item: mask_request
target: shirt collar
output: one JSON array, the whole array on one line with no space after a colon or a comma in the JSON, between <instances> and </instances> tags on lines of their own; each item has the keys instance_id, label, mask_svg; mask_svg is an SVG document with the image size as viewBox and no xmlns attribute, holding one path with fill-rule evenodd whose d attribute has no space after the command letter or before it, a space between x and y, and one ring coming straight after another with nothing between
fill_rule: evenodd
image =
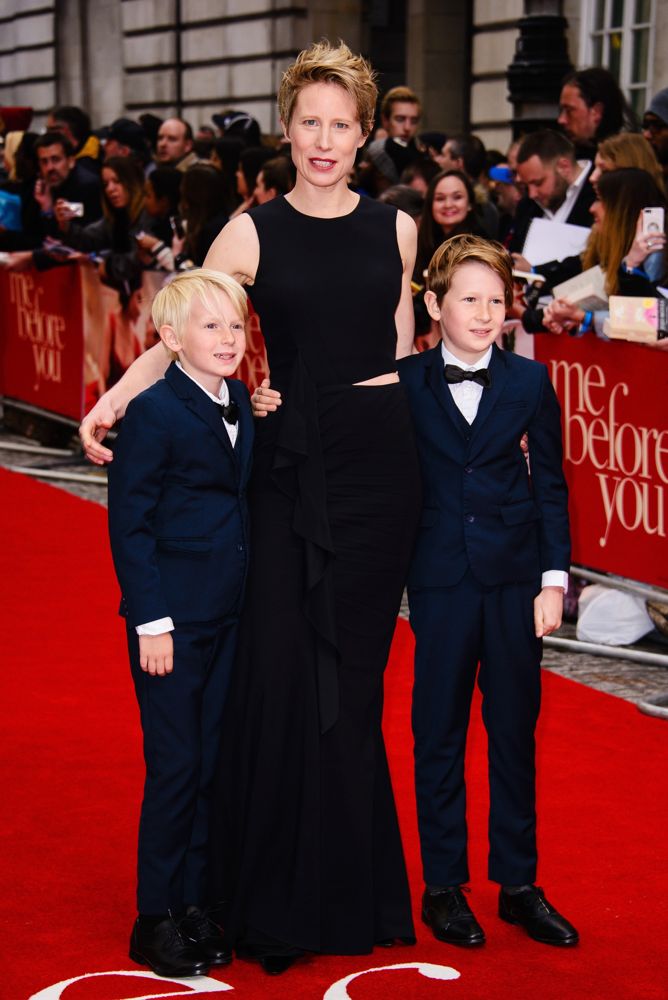
<instances>
[{"instance_id":1,"label":"shirt collar","mask_svg":"<svg viewBox=\"0 0 668 1000\"><path fill-rule=\"evenodd\" d=\"M467 371L476 371L480 369L489 367L489 363L491 359L493 345L490 345L484 356L473 364L463 362L449 351L443 342L441 344L441 352L444 364L453 364Z\"/></svg>"},{"instance_id":2,"label":"shirt collar","mask_svg":"<svg viewBox=\"0 0 668 1000\"><path fill-rule=\"evenodd\" d=\"M561 205L557 209L553 211L535 202L542 211L545 218L552 220L565 221L570 212L573 205L577 199L578 193L588 176L593 166L592 161L586 160L576 160L579 172L575 180L568 186L564 200Z\"/></svg>"},{"instance_id":3,"label":"shirt collar","mask_svg":"<svg viewBox=\"0 0 668 1000\"><path fill-rule=\"evenodd\" d=\"M217 396L211 393L186 371L177 359L176 365L184 375L192 381L213 401L218 404L228 405L230 398L229 389L224 378L221 381L221 385Z\"/></svg>"},{"instance_id":4,"label":"shirt collar","mask_svg":"<svg viewBox=\"0 0 668 1000\"><path fill-rule=\"evenodd\" d=\"M584 183L589 173L592 166L592 162L588 160L578 160L577 165L580 169L578 176L569 187L567 191L567 196L581 187Z\"/></svg>"}]
</instances>

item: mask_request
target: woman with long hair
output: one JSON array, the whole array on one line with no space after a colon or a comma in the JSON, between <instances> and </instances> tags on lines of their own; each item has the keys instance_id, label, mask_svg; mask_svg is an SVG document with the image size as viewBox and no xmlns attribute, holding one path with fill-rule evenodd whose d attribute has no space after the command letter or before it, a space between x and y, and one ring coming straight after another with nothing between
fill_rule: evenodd
<instances>
[{"instance_id":1,"label":"woman with long hair","mask_svg":"<svg viewBox=\"0 0 668 1000\"><path fill-rule=\"evenodd\" d=\"M430 181L425 197L425 201L419 226L418 246L414 281L422 283L423 274L436 250L444 241L452 236L467 233L482 236L486 235L477 216L475 194L472 183L466 174L458 170L446 170L439 173Z\"/></svg>"},{"instance_id":2,"label":"woman with long hair","mask_svg":"<svg viewBox=\"0 0 668 1000\"><path fill-rule=\"evenodd\" d=\"M257 425L252 489L249 495L253 534L237 665L228 697L216 804L221 825L212 843L218 870L211 894L229 901L225 929L238 953L259 961L267 973L282 973L301 953L366 954L376 945L415 940L408 884L381 726L384 672L419 518L419 470L406 399L395 361L413 350L411 285L417 228L410 216L352 192L347 183L356 155L373 126L377 90L370 66L346 47L323 42L306 49L285 73L279 92L281 122L298 175L293 190L231 220L212 246L205 264L244 281L261 320L273 384L283 399ZM162 375L168 360L159 348L148 351L90 413L80 432L90 459L108 462L111 453L98 442L138 391Z\"/></svg>"},{"instance_id":3,"label":"woman with long hair","mask_svg":"<svg viewBox=\"0 0 668 1000\"><path fill-rule=\"evenodd\" d=\"M195 164L187 170L183 176L180 195L180 211L185 231L183 251L193 262L197 266L201 266L212 243L227 221L233 209L222 174L211 165L203 164Z\"/></svg>"},{"instance_id":4,"label":"woman with long hair","mask_svg":"<svg viewBox=\"0 0 668 1000\"><path fill-rule=\"evenodd\" d=\"M594 169L590 176L590 180L596 191L599 179L603 173L629 167L634 167L645 171L652 176L661 191L665 191L663 173L652 148L641 134L627 132L611 136L600 143L595 156Z\"/></svg>"},{"instance_id":5,"label":"woman with long hair","mask_svg":"<svg viewBox=\"0 0 668 1000\"><path fill-rule=\"evenodd\" d=\"M657 295L657 285L665 283L668 272L665 248L666 244L665 222L663 232L644 233L642 223L642 209L649 207L666 207L666 198L653 177L647 171L632 167L602 173L598 181L598 200L593 203L590 210L595 220L587 246L582 257L583 270L599 265L605 273L605 290L608 295ZM554 333L579 326L585 318L586 311L562 299L555 299L544 311L543 324ZM602 309L591 318L596 331L601 333L608 312Z\"/></svg>"},{"instance_id":6,"label":"woman with long hair","mask_svg":"<svg viewBox=\"0 0 668 1000\"><path fill-rule=\"evenodd\" d=\"M103 214L101 219L85 227L78 226L73 220L72 210L65 205L55 210L63 242L85 254L94 254L96 258L101 258L99 265L100 275L105 282L117 288L123 288L134 281L143 266L139 256L137 237L151 228L151 218L145 210L144 175L139 165L131 157L111 157L102 165L101 176L103 192L102 201Z\"/></svg>"}]
</instances>

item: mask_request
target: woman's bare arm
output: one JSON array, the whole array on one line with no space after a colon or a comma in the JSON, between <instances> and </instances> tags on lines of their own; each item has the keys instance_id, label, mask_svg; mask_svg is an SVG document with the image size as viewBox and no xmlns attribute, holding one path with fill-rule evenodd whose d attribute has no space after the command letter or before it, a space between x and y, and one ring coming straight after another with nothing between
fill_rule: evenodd
<instances>
[{"instance_id":1,"label":"woman's bare arm","mask_svg":"<svg viewBox=\"0 0 668 1000\"><path fill-rule=\"evenodd\" d=\"M252 284L259 264L259 242L256 229L251 219L246 213L228 222L210 247L204 262L204 267L223 272L233 277L242 284Z\"/></svg>"},{"instance_id":2,"label":"woman's bare arm","mask_svg":"<svg viewBox=\"0 0 668 1000\"><path fill-rule=\"evenodd\" d=\"M114 454L101 444L110 428L123 416L130 400L162 377L169 364L169 356L162 344L157 344L137 358L117 383L104 393L82 422L79 429L79 434L86 456L93 464L104 465L112 460Z\"/></svg>"},{"instance_id":3,"label":"woman's bare arm","mask_svg":"<svg viewBox=\"0 0 668 1000\"><path fill-rule=\"evenodd\" d=\"M163 376L169 364L169 356L160 343L143 354L133 363L116 385L106 392L82 422L79 431L81 442L87 457L92 463L102 465L112 461L113 453L101 444L110 428L122 417L128 404L132 398ZM259 243L254 225L248 216L242 216L226 225L212 245L204 263L205 267L224 272L233 276L242 283L253 283L259 260Z\"/></svg>"},{"instance_id":4,"label":"woman's bare arm","mask_svg":"<svg viewBox=\"0 0 668 1000\"><path fill-rule=\"evenodd\" d=\"M412 299L411 282L415 261L417 246L417 228L412 218L406 212L398 211L397 216L397 239L403 265L401 297L395 313L395 320L397 332L397 346L396 357L400 358L414 353L414 316Z\"/></svg>"}]
</instances>

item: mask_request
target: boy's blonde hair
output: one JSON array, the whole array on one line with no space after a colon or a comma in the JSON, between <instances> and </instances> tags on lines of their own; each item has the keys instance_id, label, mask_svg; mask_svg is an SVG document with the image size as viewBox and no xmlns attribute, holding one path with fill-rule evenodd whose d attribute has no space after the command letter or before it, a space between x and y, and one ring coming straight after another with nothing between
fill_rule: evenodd
<instances>
[{"instance_id":1,"label":"boy's blonde hair","mask_svg":"<svg viewBox=\"0 0 668 1000\"><path fill-rule=\"evenodd\" d=\"M180 340L187 325L190 313L192 300L197 298L211 307L210 294L214 288L227 295L244 321L248 319L248 306L246 293L242 286L233 278L221 272L206 268L200 268L179 273L155 295L152 306L152 318L158 333L163 325L171 326Z\"/></svg>"},{"instance_id":2,"label":"boy's blonde hair","mask_svg":"<svg viewBox=\"0 0 668 1000\"><path fill-rule=\"evenodd\" d=\"M428 269L427 288L435 294L439 306L450 287L455 271L464 264L472 262L481 263L493 270L503 282L506 305L509 309L513 302L513 294L512 259L509 253L500 243L469 234L463 234L452 237L441 244L432 257Z\"/></svg>"},{"instance_id":3,"label":"boy's blonde hair","mask_svg":"<svg viewBox=\"0 0 668 1000\"><path fill-rule=\"evenodd\" d=\"M342 87L352 99L356 108L363 135L368 135L373 128L375 108L378 93L375 81L375 74L370 65L362 56L353 54L349 47L342 42L334 48L326 39L314 44L300 53L296 60L284 73L278 93L278 105L280 117L286 130L289 125L299 93L308 85L314 83L334 83Z\"/></svg>"}]
</instances>

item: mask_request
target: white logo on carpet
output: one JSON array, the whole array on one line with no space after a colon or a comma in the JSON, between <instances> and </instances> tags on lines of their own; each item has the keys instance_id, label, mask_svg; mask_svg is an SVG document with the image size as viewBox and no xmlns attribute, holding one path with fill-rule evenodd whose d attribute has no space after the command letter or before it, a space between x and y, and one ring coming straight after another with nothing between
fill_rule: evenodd
<instances>
[{"instance_id":1,"label":"white logo on carpet","mask_svg":"<svg viewBox=\"0 0 668 1000\"><path fill-rule=\"evenodd\" d=\"M151 972L143 971L110 971L112 972L91 973L64 980L46 988L31 996L28 1000L60 1000L67 987L74 983L93 978L116 976L140 978L163 984L167 983L179 985L186 987L182 992L157 993L145 994L140 997L134 996L123 1000L160 1000L166 998L218 993L234 989L229 984L206 977L193 977L192 979L160 977Z\"/></svg>"},{"instance_id":2,"label":"white logo on carpet","mask_svg":"<svg viewBox=\"0 0 668 1000\"><path fill-rule=\"evenodd\" d=\"M401 969L416 969L423 977L439 980L452 980L460 978L460 973L454 968L427 963L413 962L374 968L351 974L333 984L329 988L324 995L323 1000L351 1000L346 987L354 980L364 975L380 972Z\"/></svg>"},{"instance_id":3,"label":"white logo on carpet","mask_svg":"<svg viewBox=\"0 0 668 1000\"><path fill-rule=\"evenodd\" d=\"M168 983L185 987L184 991L164 993L152 993L118 1000L161 1000L167 998L219 993L235 989L231 985L202 976L191 979L160 977L151 972L143 971L110 971L84 974L54 984L32 995L28 1000L59 1000L70 985L89 979L114 976L123 977L140 978L163 984ZM351 1000L346 987L353 981L363 976L379 972L407 969L415 969L421 975L430 979L445 981L460 978L460 973L451 967L419 962L412 962L373 968L364 970L350 974L331 985L323 996L323 1000Z\"/></svg>"}]
</instances>

